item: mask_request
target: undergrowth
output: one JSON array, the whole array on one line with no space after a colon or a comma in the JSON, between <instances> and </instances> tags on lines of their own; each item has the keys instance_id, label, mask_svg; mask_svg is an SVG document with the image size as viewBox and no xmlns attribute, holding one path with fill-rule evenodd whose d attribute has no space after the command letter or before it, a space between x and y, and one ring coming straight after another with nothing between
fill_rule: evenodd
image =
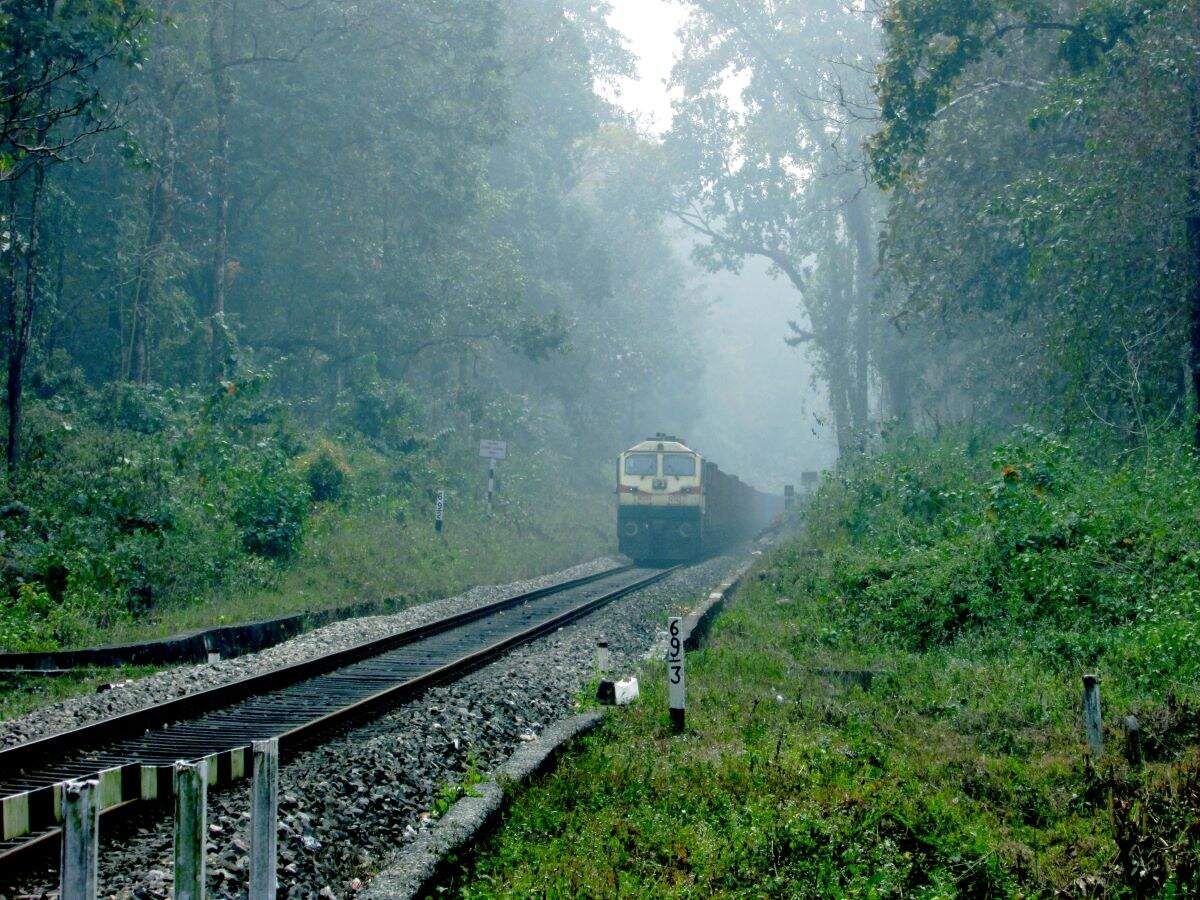
<instances>
[{"instance_id":1,"label":"undergrowth","mask_svg":"<svg viewBox=\"0 0 1200 900\"><path fill-rule=\"evenodd\" d=\"M373 600L406 601L445 594L481 582L524 577L600 555L611 547L607 494L583 478L569 484L560 474L565 467L551 452L518 454L503 465L504 482L494 516L483 510L483 469L475 454L475 435L425 431L416 401L402 390L358 385L316 429L295 409L273 398L269 377L254 376L221 385L208 394L119 385L95 393L82 387L32 402L26 419L26 452L21 468L0 483L0 651L39 651L167 634L189 627L254 619ZM447 492L446 530L432 531L436 490Z\"/></svg>"},{"instance_id":2,"label":"undergrowth","mask_svg":"<svg viewBox=\"0 0 1200 900\"><path fill-rule=\"evenodd\" d=\"M1196 685L1199 464L1180 440L1134 456L1104 456L1025 430L999 445L970 439L895 438L877 455L828 476L803 513L803 529L759 562L715 627L705 649L688 657L688 732L676 738L668 730L661 665L645 673L643 702L615 716L516 799L504 824L437 893L477 898L503 896L1194 896L1200 888L1200 705ZM1088 671L1101 677L1106 753L1095 760L1085 750L1080 711L1080 677ZM1121 721L1129 714L1140 719L1147 763L1138 768L1124 759Z\"/></svg>"}]
</instances>

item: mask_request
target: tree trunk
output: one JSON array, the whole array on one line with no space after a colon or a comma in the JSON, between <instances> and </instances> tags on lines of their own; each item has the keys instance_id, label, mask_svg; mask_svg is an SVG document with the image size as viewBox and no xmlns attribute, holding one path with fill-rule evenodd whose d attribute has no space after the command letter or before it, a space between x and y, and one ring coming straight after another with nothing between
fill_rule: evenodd
<instances>
[{"instance_id":1,"label":"tree trunk","mask_svg":"<svg viewBox=\"0 0 1200 900\"><path fill-rule=\"evenodd\" d=\"M1192 369L1191 387L1195 398L1194 408L1200 411L1200 307L1200 95L1200 85L1194 90L1190 113L1191 144L1189 183L1189 209L1186 222L1187 241L1190 275L1188 303L1189 321L1189 346ZM1193 423L1193 441L1195 449L1200 449L1200 416L1195 416Z\"/></svg>"},{"instance_id":2,"label":"tree trunk","mask_svg":"<svg viewBox=\"0 0 1200 900\"><path fill-rule=\"evenodd\" d=\"M45 183L45 162L39 161L33 168L33 181L29 203L29 229L27 245L24 255L24 285L22 291L17 291L14 276L8 314L9 334L6 387L7 395L8 429L6 439L6 464L10 474L18 467L20 460L20 433L22 418L24 377L37 301L37 287L40 241L40 206ZM24 294L21 303L16 302L18 293Z\"/></svg>"},{"instance_id":3,"label":"tree trunk","mask_svg":"<svg viewBox=\"0 0 1200 900\"><path fill-rule=\"evenodd\" d=\"M844 217L848 232L855 247L853 338L854 368L850 391L853 426L860 444L865 442L869 429L869 390L875 266L875 250L873 230L871 226L869 199L864 189L846 203Z\"/></svg>"},{"instance_id":4,"label":"tree trunk","mask_svg":"<svg viewBox=\"0 0 1200 900\"><path fill-rule=\"evenodd\" d=\"M215 204L212 239L213 248L210 283L210 323L211 327L210 374L214 381L224 380L227 375L228 338L225 319L230 208L229 126L228 115L232 100L232 87L228 74L228 44L231 40L231 29L226 21L225 0L212 0L209 35L210 77L213 91L215 122L214 129L215 143L212 167L212 179Z\"/></svg>"},{"instance_id":5,"label":"tree trunk","mask_svg":"<svg viewBox=\"0 0 1200 900\"><path fill-rule=\"evenodd\" d=\"M846 348L849 321L844 282L839 282L839 297L832 307L843 319L836 325L807 303L808 281L783 254L763 254L785 274L799 293L813 328L814 341L825 357L828 396L840 459L848 459L858 451L851 406L852 388L852 372Z\"/></svg>"},{"instance_id":6,"label":"tree trunk","mask_svg":"<svg viewBox=\"0 0 1200 900\"><path fill-rule=\"evenodd\" d=\"M133 318L130 359L128 369L130 380L144 387L150 378L149 325L151 310L161 288L161 267L172 215L174 156L175 151L172 126L168 121L163 128L162 151L155 167L148 203L148 220L144 251L140 258L134 284L134 295L131 313Z\"/></svg>"}]
</instances>

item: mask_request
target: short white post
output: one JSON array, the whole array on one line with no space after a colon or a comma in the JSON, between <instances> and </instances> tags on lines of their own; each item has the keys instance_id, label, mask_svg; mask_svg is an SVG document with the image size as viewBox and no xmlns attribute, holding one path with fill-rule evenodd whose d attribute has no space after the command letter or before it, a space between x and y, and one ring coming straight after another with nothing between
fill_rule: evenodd
<instances>
[{"instance_id":1,"label":"short white post","mask_svg":"<svg viewBox=\"0 0 1200 900\"><path fill-rule=\"evenodd\" d=\"M277 888L278 768L279 753L277 738L253 741L253 772L251 805L250 874L249 896L255 900L274 900Z\"/></svg>"},{"instance_id":2,"label":"short white post","mask_svg":"<svg viewBox=\"0 0 1200 900\"><path fill-rule=\"evenodd\" d=\"M670 714L672 730L678 733L683 731L685 726L685 650L682 635L682 617L670 617L668 628L668 643L666 659Z\"/></svg>"},{"instance_id":3,"label":"short white post","mask_svg":"<svg viewBox=\"0 0 1200 900\"><path fill-rule=\"evenodd\" d=\"M1083 708L1085 731L1086 737L1090 752L1098 758L1103 753L1103 737L1100 699L1099 678L1093 674L1083 675Z\"/></svg>"},{"instance_id":4,"label":"short white post","mask_svg":"<svg viewBox=\"0 0 1200 900\"><path fill-rule=\"evenodd\" d=\"M175 763L173 773L175 800L174 846L174 897L178 900L205 900L205 886L207 818L207 765L205 761L190 763L181 760Z\"/></svg>"},{"instance_id":5,"label":"short white post","mask_svg":"<svg viewBox=\"0 0 1200 900\"><path fill-rule=\"evenodd\" d=\"M610 659L609 644L606 639L600 639L597 643L597 666L600 677L603 679L610 667Z\"/></svg>"},{"instance_id":6,"label":"short white post","mask_svg":"<svg viewBox=\"0 0 1200 900\"><path fill-rule=\"evenodd\" d=\"M493 496L495 484L495 472L496 460L493 458L489 458L487 486L487 513L491 515L493 507Z\"/></svg>"},{"instance_id":7,"label":"short white post","mask_svg":"<svg viewBox=\"0 0 1200 900\"><path fill-rule=\"evenodd\" d=\"M99 829L98 779L83 781L70 781L64 785L62 793L62 829L60 887L60 900L95 900L97 892L98 843Z\"/></svg>"}]
</instances>

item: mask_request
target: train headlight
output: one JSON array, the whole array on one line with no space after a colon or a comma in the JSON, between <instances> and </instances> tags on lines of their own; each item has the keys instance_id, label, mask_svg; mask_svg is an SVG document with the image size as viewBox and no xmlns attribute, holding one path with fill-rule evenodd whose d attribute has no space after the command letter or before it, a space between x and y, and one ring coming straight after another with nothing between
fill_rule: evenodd
<instances>
[{"instance_id":1,"label":"train headlight","mask_svg":"<svg viewBox=\"0 0 1200 900\"><path fill-rule=\"evenodd\" d=\"M682 537L687 538L691 536L693 532L693 528L691 523L686 522L679 524L679 533Z\"/></svg>"},{"instance_id":2,"label":"train headlight","mask_svg":"<svg viewBox=\"0 0 1200 900\"><path fill-rule=\"evenodd\" d=\"M624 526L624 532L626 536L632 537L638 535L638 524L635 522L627 522Z\"/></svg>"}]
</instances>

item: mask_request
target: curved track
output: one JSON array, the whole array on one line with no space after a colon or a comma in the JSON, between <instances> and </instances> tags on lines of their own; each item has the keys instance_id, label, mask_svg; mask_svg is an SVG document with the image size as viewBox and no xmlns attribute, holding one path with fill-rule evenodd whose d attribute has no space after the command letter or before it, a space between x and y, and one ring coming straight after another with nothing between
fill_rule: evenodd
<instances>
[{"instance_id":1,"label":"curved track","mask_svg":"<svg viewBox=\"0 0 1200 900\"><path fill-rule=\"evenodd\" d=\"M625 595L664 578L674 571L627 566L553 585L329 655L0 751L0 801L3 805L3 839L0 843L0 862L5 862L58 838L57 815L64 781L99 776L103 811L170 796L171 765L177 760L209 760L209 784L220 784L245 774L250 741L278 736L283 753L292 752L314 737L372 714L429 686L457 675Z\"/></svg>"}]
</instances>

